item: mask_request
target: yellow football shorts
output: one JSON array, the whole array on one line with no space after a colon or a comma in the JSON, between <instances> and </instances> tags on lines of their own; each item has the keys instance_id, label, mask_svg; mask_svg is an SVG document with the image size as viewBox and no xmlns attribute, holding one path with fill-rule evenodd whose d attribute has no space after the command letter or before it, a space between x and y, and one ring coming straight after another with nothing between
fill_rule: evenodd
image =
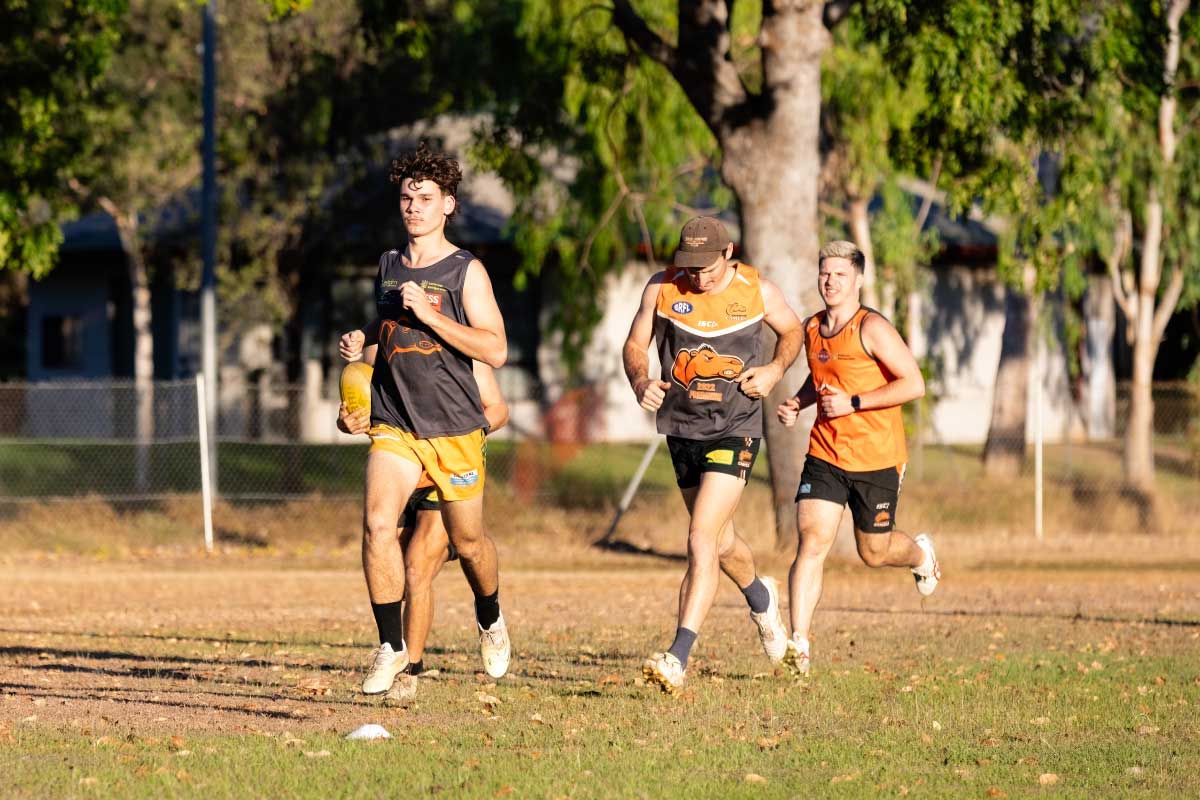
<instances>
[{"instance_id":1,"label":"yellow football shorts","mask_svg":"<svg viewBox=\"0 0 1200 800\"><path fill-rule=\"evenodd\" d=\"M406 431L387 425L375 425L368 432L372 440L371 451L379 450L392 453L422 466L443 500L454 501L471 499L483 493L485 481L486 439L482 429L464 435L421 439Z\"/></svg>"}]
</instances>

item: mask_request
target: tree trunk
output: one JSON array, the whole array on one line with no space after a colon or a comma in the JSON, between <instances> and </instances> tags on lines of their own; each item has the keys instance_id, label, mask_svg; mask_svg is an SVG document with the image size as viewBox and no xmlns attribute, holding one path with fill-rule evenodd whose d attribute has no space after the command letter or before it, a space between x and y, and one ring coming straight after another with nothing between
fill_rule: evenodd
<instances>
[{"instance_id":1,"label":"tree trunk","mask_svg":"<svg viewBox=\"0 0 1200 800\"><path fill-rule=\"evenodd\" d=\"M879 278L873 252L873 246L870 233L870 223L868 211L868 199L853 197L848 204L849 225L851 238L864 254L864 281L862 295L862 303L868 307L878 309L879 297Z\"/></svg>"},{"instance_id":2,"label":"tree trunk","mask_svg":"<svg viewBox=\"0 0 1200 800\"><path fill-rule=\"evenodd\" d=\"M1084 301L1084 311L1086 332L1084 358L1082 366L1085 382L1083 404L1087 437L1092 441L1112 439L1115 435L1115 378L1112 359L1112 349L1115 332L1115 310L1112 280L1106 275L1092 275Z\"/></svg>"},{"instance_id":3,"label":"tree trunk","mask_svg":"<svg viewBox=\"0 0 1200 800\"><path fill-rule=\"evenodd\" d=\"M739 199L743 247L748 261L762 269L801 318L821 308L816 288L817 258L819 249L818 210L820 87L820 60L830 38L821 21L820 4L814 4L811 10L774 19L774 25L763 24L764 49L784 48L786 52L770 53L773 82L785 81L786 91L776 88L770 115L756 124L725 130L720 137L723 153L722 175ZM764 402L764 420L774 508L776 546L781 550L792 546L796 537L795 499L807 447L806 430L784 428L776 419L775 408L795 392L807 376L807 365L801 355Z\"/></svg>"},{"instance_id":4,"label":"tree trunk","mask_svg":"<svg viewBox=\"0 0 1200 800\"><path fill-rule=\"evenodd\" d=\"M146 492L150 486L150 448L154 435L154 373L151 292L138 229L137 211L113 214L125 252L132 297L132 315L134 342L135 434L135 486L138 492Z\"/></svg>"},{"instance_id":5,"label":"tree trunk","mask_svg":"<svg viewBox=\"0 0 1200 800\"><path fill-rule=\"evenodd\" d=\"M628 0L613 0L613 21L631 44L669 70L696 110L715 135L722 150L722 178L738 197L744 256L778 286L789 303L802 316L817 309L816 262L819 245L817 196L820 165L819 135L821 59L831 40L826 24L835 24L845 13L844 3L794 2L764 4L758 42L761 47L762 89L752 93L741 79L733 59L730 0L698 0L678 4L678 44L669 43L651 29ZM764 404L767 450L771 476L777 544L783 548L795 541L795 493L798 486L807 439L801 431L786 431L775 420L774 408L797 389L808 373L802 359L784 376Z\"/></svg>"},{"instance_id":6,"label":"tree trunk","mask_svg":"<svg viewBox=\"0 0 1200 800\"><path fill-rule=\"evenodd\" d=\"M986 477L991 478L1013 478L1019 474L1024 462L1026 443L1026 429L1029 375L1036 340L1032 333L1037 311L1024 290L1008 287L1006 293L1005 323L994 391L991 419L983 456Z\"/></svg>"}]
</instances>

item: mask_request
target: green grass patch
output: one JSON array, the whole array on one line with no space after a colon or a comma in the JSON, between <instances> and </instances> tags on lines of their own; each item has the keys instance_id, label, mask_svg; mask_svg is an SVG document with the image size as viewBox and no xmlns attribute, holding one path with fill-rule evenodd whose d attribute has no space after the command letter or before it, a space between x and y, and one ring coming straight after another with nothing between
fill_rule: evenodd
<instances>
[{"instance_id":1,"label":"green grass patch","mask_svg":"<svg viewBox=\"0 0 1200 800\"><path fill-rule=\"evenodd\" d=\"M396 738L376 743L345 742L342 731L299 720L292 731L173 735L160 723L152 730L63 730L18 723L0 741L0 785L8 796L234 797L243 796L378 796L399 791L415 796L492 797L861 797L866 795L941 797L1088 797L1139 794L1185 797L1200 795L1200 742L1196 725L1200 688L1191 679L1195 666L1178 653L1142 658L1113 654L1048 653L1020 656L886 658L875 663L832 666L803 684L751 671L756 663L732 659L695 668L688 694L676 701L625 681L606 683L607 660L622 656L599 650L590 669L547 650L533 653L545 677L506 679L497 686L478 686L467 676L425 681L417 705L403 710L364 705L361 719L384 723ZM962 642L968 651L985 640Z\"/></svg>"}]
</instances>

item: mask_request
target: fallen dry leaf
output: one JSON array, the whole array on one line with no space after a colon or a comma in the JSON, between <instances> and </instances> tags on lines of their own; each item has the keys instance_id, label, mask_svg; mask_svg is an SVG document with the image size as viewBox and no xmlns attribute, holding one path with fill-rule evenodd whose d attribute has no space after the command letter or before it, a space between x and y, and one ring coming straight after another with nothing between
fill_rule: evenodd
<instances>
[{"instance_id":1,"label":"fallen dry leaf","mask_svg":"<svg viewBox=\"0 0 1200 800\"><path fill-rule=\"evenodd\" d=\"M1052 773L1044 773L1039 776L1038 781L1040 785L1056 785L1059 781L1059 775Z\"/></svg>"},{"instance_id":2,"label":"fallen dry leaf","mask_svg":"<svg viewBox=\"0 0 1200 800\"><path fill-rule=\"evenodd\" d=\"M505 785L499 789L494 793L494 797L504 797L509 795L513 793L516 789L511 785Z\"/></svg>"},{"instance_id":3,"label":"fallen dry leaf","mask_svg":"<svg viewBox=\"0 0 1200 800\"><path fill-rule=\"evenodd\" d=\"M755 773L747 773L743 778L744 783L757 784L765 784L769 781L765 777Z\"/></svg>"},{"instance_id":4,"label":"fallen dry leaf","mask_svg":"<svg viewBox=\"0 0 1200 800\"><path fill-rule=\"evenodd\" d=\"M854 772L833 777L830 781L830 784L837 784L856 780L859 776L860 772Z\"/></svg>"},{"instance_id":5,"label":"fallen dry leaf","mask_svg":"<svg viewBox=\"0 0 1200 800\"><path fill-rule=\"evenodd\" d=\"M319 751L304 751L304 755L309 758L317 758L328 757L332 755L330 751L326 750L321 750Z\"/></svg>"},{"instance_id":6,"label":"fallen dry leaf","mask_svg":"<svg viewBox=\"0 0 1200 800\"><path fill-rule=\"evenodd\" d=\"M984 792L988 797L997 798L1007 798L1007 793L995 786L991 786Z\"/></svg>"}]
</instances>

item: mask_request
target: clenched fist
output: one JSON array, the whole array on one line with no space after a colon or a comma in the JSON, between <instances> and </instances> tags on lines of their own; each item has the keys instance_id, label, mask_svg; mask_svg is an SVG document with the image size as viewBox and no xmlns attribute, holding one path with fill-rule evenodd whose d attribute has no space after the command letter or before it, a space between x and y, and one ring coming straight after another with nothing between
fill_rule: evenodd
<instances>
[{"instance_id":1,"label":"clenched fist","mask_svg":"<svg viewBox=\"0 0 1200 800\"><path fill-rule=\"evenodd\" d=\"M792 427L796 422L798 418L800 410L800 404L798 398L794 396L777 406L777 419L786 427Z\"/></svg>"},{"instance_id":2,"label":"clenched fist","mask_svg":"<svg viewBox=\"0 0 1200 800\"><path fill-rule=\"evenodd\" d=\"M634 387L635 394L641 407L650 411L658 411L665 399L665 394L670 388L670 384L664 381L647 378L638 382Z\"/></svg>"},{"instance_id":3,"label":"clenched fist","mask_svg":"<svg viewBox=\"0 0 1200 800\"><path fill-rule=\"evenodd\" d=\"M339 341L339 354L346 360L352 362L362 359L363 350L365 343L365 334L360 330L354 330L342 335Z\"/></svg>"}]
</instances>

